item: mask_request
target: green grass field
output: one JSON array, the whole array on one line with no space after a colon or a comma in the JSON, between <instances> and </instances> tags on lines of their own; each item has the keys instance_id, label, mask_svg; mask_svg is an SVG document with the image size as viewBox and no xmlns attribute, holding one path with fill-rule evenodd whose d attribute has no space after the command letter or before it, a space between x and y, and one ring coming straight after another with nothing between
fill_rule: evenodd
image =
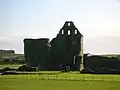
<instances>
[{"instance_id":1,"label":"green grass field","mask_svg":"<svg viewBox=\"0 0 120 90\"><path fill-rule=\"evenodd\" d=\"M39 72L34 72L26 74L18 75L0 75L0 90L120 90L120 75L97 75L85 74L81 74L78 72L74 72L62 73L59 71L41 71ZM6 67L18 67L18 65L14 65L8 64L6 65L2 64L2 66L0 65L1 68Z\"/></svg>"},{"instance_id":2,"label":"green grass field","mask_svg":"<svg viewBox=\"0 0 120 90\"><path fill-rule=\"evenodd\" d=\"M28 78L30 77L26 75L20 76L13 76L7 75L9 76L0 76L0 90L120 90L120 82L116 81L118 82L112 81L76 81L60 80L43 80L36 78Z\"/></svg>"},{"instance_id":3,"label":"green grass field","mask_svg":"<svg viewBox=\"0 0 120 90\"><path fill-rule=\"evenodd\" d=\"M12 68L17 68L22 65L20 64L11 64L3 65L5 64L1 65L0 64L0 69L7 67Z\"/></svg>"},{"instance_id":4,"label":"green grass field","mask_svg":"<svg viewBox=\"0 0 120 90\"><path fill-rule=\"evenodd\" d=\"M0 90L120 90L120 76L118 75L91 75L87 74L85 75L77 73L79 72L62 73L61 73L57 71L42 71L38 73L40 74L33 72L35 73L30 74L16 75L1 75L0 78ZM114 79L112 78L113 76L114 78Z\"/></svg>"}]
</instances>

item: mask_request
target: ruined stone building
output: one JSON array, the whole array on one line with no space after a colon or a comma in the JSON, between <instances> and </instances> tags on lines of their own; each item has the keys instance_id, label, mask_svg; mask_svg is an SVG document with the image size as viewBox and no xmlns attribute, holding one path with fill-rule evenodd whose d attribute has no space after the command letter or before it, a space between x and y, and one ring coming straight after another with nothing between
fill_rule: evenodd
<instances>
[{"instance_id":1,"label":"ruined stone building","mask_svg":"<svg viewBox=\"0 0 120 90\"><path fill-rule=\"evenodd\" d=\"M49 40L48 38L32 39L24 39L24 51L26 63L29 66L38 67L42 69L51 70L60 70L60 66L63 65L68 65L70 66L72 70L79 70L83 69L83 36L75 26L73 22L71 21L66 21L62 28L60 30L56 37L54 38L49 42Z\"/></svg>"},{"instance_id":2,"label":"ruined stone building","mask_svg":"<svg viewBox=\"0 0 120 90\"><path fill-rule=\"evenodd\" d=\"M50 49L49 44L49 39L47 38L41 38L43 39L39 38L41 39L24 39L24 54L26 63L28 66L35 67L45 68L45 65L47 61Z\"/></svg>"}]
</instances>

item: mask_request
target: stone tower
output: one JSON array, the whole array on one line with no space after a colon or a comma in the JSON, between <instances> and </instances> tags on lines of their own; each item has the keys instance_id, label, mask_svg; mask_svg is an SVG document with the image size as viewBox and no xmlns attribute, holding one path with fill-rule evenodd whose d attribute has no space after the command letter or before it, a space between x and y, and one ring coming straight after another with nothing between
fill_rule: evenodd
<instances>
[{"instance_id":1,"label":"stone tower","mask_svg":"<svg viewBox=\"0 0 120 90\"><path fill-rule=\"evenodd\" d=\"M49 39L47 38L41 38L39 39L24 39L24 53L27 66L34 67L40 67L41 69L45 69L46 67L47 58L49 53Z\"/></svg>"},{"instance_id":2,"label":"stone tower","mask_svg":"<svg viewBox=\"0 0 120 90\"><path fill-rule=\"evenodd\" d=\"M51 67L49 68L53 69L56 68L54 69L59 69L60 67L60 65L65 64L63 65L68 65L74 70L80 70L80 72L83 68L83 36L75 26L73 22L71 21L66 21L62 28L60 30L55 39L54 37L53 40L49 43L51 44L50 55L50 60L48 61L53 62L55 63L51 63Z\"/></svg>"}]
</instances>

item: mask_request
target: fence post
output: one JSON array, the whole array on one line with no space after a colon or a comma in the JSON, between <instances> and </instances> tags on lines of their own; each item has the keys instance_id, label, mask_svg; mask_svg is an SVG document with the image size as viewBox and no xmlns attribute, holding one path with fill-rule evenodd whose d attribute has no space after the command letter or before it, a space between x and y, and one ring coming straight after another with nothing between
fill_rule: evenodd
<instances>
[{"instance_id":1,"label":"fence post","mask_svg":"<svg viewBox=\"0 0 120 90\"><path fill-rule=\"evenodd\" d=\"M83 75L83 82L84 80L84 73Z\"/></svg>"},{"instance_id":2,"label":"fence post","mask_svg":"<svg viewBox=\"0 0 120 90\"><path fill-rule=\"evenodd\" d=\"M94 78L94 75L92 75L92 82Z\"/></svg>"},{"instance_id":3,"label":"fence post","mask_svg":"<svg viewBox=\"0 0 120 90\"><path fill-rule=\"evenodd\" d=\"M77 81L77 76L75 76L75 80Z\"/></svg>"},{"instance_id":4,"label":"fence post","mask_svg":"<svg viewBox=\"0 0 120 90\"><path fill-rule=\"evenodd\" d=\"M65 76L65 81L66 79L66 74Z\"/></svg>"},{"instance_id":5,"label":"fence post","mask_svg":"<svg viewBox=\"0 0 120 90\"><path fill-rule=\"evenodd\" d=\"M40 78L38 74L38 76L38 81Z\"/></svg>"},{"instance_id":6,"label":"fence post","mask_svg":"<svg viewBox=\"0 0 120 90\"><path fill-rule=\"evenodd\" d=\"M49 79L49 73L48 75L48 81Z\"/></svg>"},{"instance_id":7,"label":"fence post","mask_svg":"<svg viewBox=\"0 0 120 90\"><path fill-rule=\"evenodd\" d=\"M29 79L31 79L31 75L29 73Z\"/></svg>"},{"instance_id":8,"label":"fence post","mask_svg":"<svg viewBox=\"0 0 120 90\"><path fill-rule=\"evenodd\" d=\"M102 82L103 80L103 74L102 76Z\"/></svg>"},{"instance_id":9,"label":"fence post","mask_svg":"<svg viewBox=\"0 0 120 90\"><path fill-rule=\"evenodd\" d=\"M41 79L43 79L43 76L41 76Z\"/></svg>"}]
</instances>

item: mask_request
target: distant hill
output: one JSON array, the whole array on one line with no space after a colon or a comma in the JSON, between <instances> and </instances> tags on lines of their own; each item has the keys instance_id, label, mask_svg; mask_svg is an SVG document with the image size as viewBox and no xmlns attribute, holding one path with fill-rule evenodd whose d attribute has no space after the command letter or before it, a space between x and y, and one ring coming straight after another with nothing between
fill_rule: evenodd
<instances>
[{"instance_id":1,"label":"distant hill","mask_svg":"<svg viewBox=\"0 0 120 90\"><path fill-rule=\"evenodd\" d=\"M120 59L120 54L102 54L104 55L100 55L98 56L110 57L116 57Z\"/></svg>"},{"instance_id":2,"label":"distant hill","mask_svg":"<svg viewBox=\"0 0 120 90\"><path fill-rule=\"evenodd\" d=\"M12 58L17 57L21 57L22 56L23 58L24 54L12 54L14 55L10 54L12 55L8 54L8 55L4 55L1 57L5 58L14 57Z\"/></svg>"},{"instance_id":3,"label":"distant hill","mask_svg":"<svg viewBox=\"0 0 120 90\"><path fill-rule=\"evenodd\" d=\"M88 54L90 56L95 55L105 57L116 57L120 59L120 54L95 54L85 53Z\"/></svg>"},{"instance_id":4,"label":"distant hill","mask_svg":"<svg viewBox=\"0 0 120 90\"><path fill-rule=\"evenodd\" d=\"M15 53L15 51L13 50L0 50L0 54L1 56L6 55L14 55Z\"/></svg>"},{"instance_id":5,"label":"distant hill","mask_svg":"<svg viewBox=\"0 0 120 90\"><path fill-rule=\"evenodd\" d=\"M0 61L4 61L6 59L13 59L20 60L24 60L24 55L22 54L15 54L15 51L13 50L0 50Z\"/></svg>"}]
</instances>

